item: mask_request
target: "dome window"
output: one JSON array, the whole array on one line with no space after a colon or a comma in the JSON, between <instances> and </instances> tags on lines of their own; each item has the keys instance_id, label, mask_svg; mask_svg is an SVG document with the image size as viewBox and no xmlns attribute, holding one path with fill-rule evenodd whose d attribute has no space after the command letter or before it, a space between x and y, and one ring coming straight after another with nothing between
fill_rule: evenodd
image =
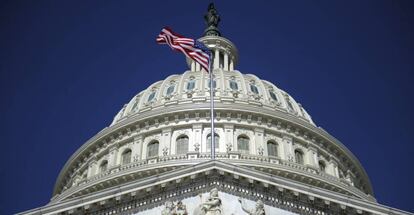
<instances>
[{"instance_id":1,"label":"dome window","mask_svg":"<svg viewBox=\"0 0 414 215\"><path fill-rule=\"evenodd\" d=\"M295 162L299 164L304 164L303 153L303 152L299 150L295 150L294 152L295 154Z\"/></svg>"},{"instance_id":2,"label":"dome window","mask_svg":"<svg viewBox=\"0 0 414 215\"><path fill-rule=\"evenodd\" d=\"M275 142L271 141L269 141L267 142L267 146L268 156L270 156L277 157L278 155L278 149L277 151L278 146Z\"/></svg>"},{"instance_id":3,"label":"dome window","mask_svg":"<svg viewBox=\"0 0 414 215\"><path fill-rule=\"evenodd\" d=\"M131 111L135 111L137 109L139 102L139 98L136 98L133 105L131 109Z\"/></svg>"},{"instance_id":4,"label":"dome window","mask_svg":"<svg viewBox=\"0 0 414 215\"><path fill-rule=\"evenodd\" d=\"M277 95L273 92L275 91L269 91L269 93L271 97L274 101L278 102L278 100Z\"/></svg>"},{"instance_id":5,"label":"dome window","mask_svg":"<svg viewBox=\"0 0 414 215\"><path fill-rule=\"evenodd\" d=\"M101 173L102 173L106 171L108 167L108 162L109 161L106 160L102 161L99 167L100 174Z\"/></svg>"},{"instance_id":6,"label":"dome window","mask_svg":"<svg viewBox=\"0 0 414 215\"><path fill-rule=\"evenodd\" d=\"M231 89L234 90L238 90L238 85L236 81L234 80L230 80L229 83Z\"/></svg>"},{"instance_id":7,"label":"dome window","mask_svg":"<svg viewBox=\"0 0 414 215\"><path fill-rule=\"evenodd\" d=\"M213 88L216 88L216 80L213 79ZM211 84L211 79L209 79L208 82L208 88L210 88Z\"/></svg>"},{"instance_id":8,"label":"dome window","mask_svg":"<svg viewBox=\"0 0 414 215\"><path fill-rule=\"evenodd\" d=\"M318 162L319 166L321 172L325 172L326 166L324 162L325 161L320 161Z\"/></svg>"},{"instance_id":9,"label":"dome window","mask_svg":"<svg viewBox=\"0 0 414 215\"><path fill-rule=\"evenodd\" d=\"M211 138L211 134L208 134L207 139L207 145L206 148L207 146L206 150L208 151L211 151L211 145L212 143ZM217 152L219 148L219 136L216 134L214 134L215 150Z\"/></svg>"},{"instance_id":10,"label":"dome window","mask_svg":"<svg viewBox=\"0 0 414 215\"><path fill-rule=\"evenodd\" d=\"M189 140L188 136L180 136L180 137L176 139L176 154L180 155L182 154L186 154L188 152L189 146Z\"/></svg>"},{"instance_id":11,"label":"dome window","mask_svg":"<svg viewBox=\"0 0 414 215\"><path fill-rule=\"evenodd\" d=\"M194 79L190 79L187 83L187 90L190 91L194 89L195 87L195 80Z\"/></svg>"},{"instance_id":12,"label":"dome window","mask_svg":"<svg viewBox=\"0 0 414 215\"><path fill-rule=\"evenodd\" d=\"M288 110L290 111L294 111L293 105L289 98L287 98L286 101Z\"/></svg>"},{"instance_id":13,"label":"dome window","mask_svg":"<svg viewBox=\"0 0 414 215\"><path fill-rule=\"evenodd\" d=\"M147 146L147 157L150 158L158 156L159 146L159 142L157 141L156 141L149 143Z\"/></svg>"},{"instance_id":14,"label":"dome window","mask_svg":"<svg viewBox=\"0 0 414 215\"><path fill-rule=\"evenodd\" d=\"M129 164L131 161L131 156L132 152L131 149L128 149L123 152L121 157L122 161L121 160L122 165Z\"/></svg>"},{"instance_id":15,"label":"dome window","mask_svg":"<svg viewBox=\"0 0 414 215\"><path fill-rule=\"evenodd\" d=\"M243 153L249 153L249 138L246 136L239 136L237 139L237 143L238 151L242 152Z\"/></svg>"},{"instance_id":16,"label":"dome window","mask_svg":"<svg viewBox=\"0 0 414 215\"><path fill-rule=\"evenodd\" d=\"M259 94L259 91L256 85L252 84L250 84L250 89L253 93L258 94Z\"/></svg>"},{"instance_id":17,"label":"dome window","mask_svg":"<svg viewBox=\"0 0 414 215\"><path fill-rule=\"evenodd\" d=\"M148 100L146 101L151 102L153 100L154 100L156 92L157 91L152 91L150 95L148 96Z\"/></svg>"},{"instance_id":18,"label":"dome window","mask_svg":"<svg viewBox=\"0 0 414 215\"><path fill-rule=\"evenodd\" d=\"M169 96L174 92L175 86L176 85L172 85L168 87L166 93L167 96Z\"/></svg>"}]
</instances>

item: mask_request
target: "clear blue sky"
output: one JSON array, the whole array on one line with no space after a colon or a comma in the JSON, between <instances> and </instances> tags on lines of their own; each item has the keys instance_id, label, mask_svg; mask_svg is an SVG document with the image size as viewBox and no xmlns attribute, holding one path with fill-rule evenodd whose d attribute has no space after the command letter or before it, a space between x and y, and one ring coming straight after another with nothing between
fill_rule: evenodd
<instances>
[{"instance_id":1,"label":"clear blue sky","mask_svg":"<svg viewBox=\"0 0 414 215\"><path fill-rule=\"evenodd\" d=\"M1 1L0 6L0 91L1 95L0 130L1 152L0 161L0 214L9 214L45 205L49 201L57 175L71 154L87 140L110 123L113 117L128 100L155 81L163 79L172 74L183 73L187 67L183 56L155 43L155 37L163 26L168 25L183 35L196 38L201 36L205 27L203 17L209 1L181 1L57 1ZM414 1L379 0L327 1L292 0L294 1L218 1L216 5L222 19L220 27L224 36L233 41L239 49L240 61L236 68L244 73L253 73L287 91L306 108L316 123L344 143L359 159L369 174L377 200L386 205L414 212L413 195L414 115L413 110L414 74Z\"/></svg>"}]
</instances>

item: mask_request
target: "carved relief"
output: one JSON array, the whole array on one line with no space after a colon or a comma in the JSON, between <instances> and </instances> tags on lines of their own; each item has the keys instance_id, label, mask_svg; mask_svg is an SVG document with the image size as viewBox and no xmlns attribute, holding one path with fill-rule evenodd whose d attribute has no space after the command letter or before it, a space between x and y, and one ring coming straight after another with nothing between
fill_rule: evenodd
<instances>
[{"instance_id":1,"label":"carved relief","mask_svg":"<svg viewBox=\"0 0 414 215\"><path fill-rule=\"evenodd\" d=\"M174 204L172 201L166 201L164 205L166 207L162 210L161 215L188 215L188 213L185 205L180 201L175 205Z\"/></svg>"},{"instance_id":2,"label":"carved relief","mask_svg":"<svg viewBox=\"0 0 414 215\"><path fill-rule=\"evenodd\" d=\"M264 148L261 146L259 146L257 150L258 150L258 154L262 156L264 153Z\"/></svg>"},{"instance_id":3,"label":"carved relief","mask_svg":"<svg viewBox=\"0 0 414 215\"><path fill-rule=\"evenodd\" d=\"M193 214L196 215L221 215L222 213L222 200L219 198L218 193L218 189L214 188L210 191L210 193L208 199L207 199L200 204L194 211Z\"/></svg>"},{"instance_id":4,"label":"carved relief","mask_svg":"<svg viewBox=\"0 0 414 215\"><path fill-rule=\"evenodd\" d=\"M251 209L249 209L247 208L243 199L239 199L239 201L241 205L242 210L248 214L249 215L265 215L264 204L261 200L258 200L255 205L255 208Z\"/></svg>"},{"instance_id":5,"label":"carved relief","mask_svg":"<svg viewBox=\"0 0 414 215\"><path fill-rule=\"evenodd\" d=\"M182 202L183 201L179 201L176 206L176 215L188 215L188 213L186 207Z\"/></svg>"},{"instance_id":6,"label":"carved relief","mask_svg":"<svg viewBox=\"0 0 414 215\"><path fill-rule=\"evenodd\" d=\"M162 210L161 215L172 215L176 214L175 212L175 208L173 202L170 201L166 201L164 205L166 207Z\"/></svg>"},{"instance_id":7,"label":"carved relief","mask_svg":"<svg viewBox=\"0 0 414 215\"><path fill-rule=\"evenodd\" d=\"M164 147L162 150L163 154L163 156L167 156L168 154L169 148L168 147Z\"/></svg>"}]
</instances>

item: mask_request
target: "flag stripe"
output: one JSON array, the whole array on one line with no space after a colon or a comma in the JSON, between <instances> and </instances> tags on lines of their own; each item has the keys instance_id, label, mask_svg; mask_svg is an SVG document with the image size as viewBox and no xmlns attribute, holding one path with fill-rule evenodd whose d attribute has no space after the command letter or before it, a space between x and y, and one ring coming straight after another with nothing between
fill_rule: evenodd
<instances>
[{"instance_id":1,"label":"flag stripe","mask_svg":"<svg viewBox=\"0 0 414 215\"><path fill-rule=\"evenodd\" d=\"M170 28L166 27L161 30L161 32L156 39L157 44L166 44L170 46L174 50L182 52L187 57L193 60L198 63L208 72L209 72L210 51L205 45L200 42L193 39L184 37L174 32Z\"/></svg>"}]
</instances>

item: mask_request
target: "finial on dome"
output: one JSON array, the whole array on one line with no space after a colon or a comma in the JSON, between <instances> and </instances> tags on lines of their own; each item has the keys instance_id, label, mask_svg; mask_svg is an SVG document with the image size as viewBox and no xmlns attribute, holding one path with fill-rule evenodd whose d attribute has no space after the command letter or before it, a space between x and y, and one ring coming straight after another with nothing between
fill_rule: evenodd
<instances>
[{"instance_id":1,"label":"finial on dome","mask_svg":"<svg viewBox=\"0 0 414 215\"><path fill-rule=\"evenodd\" d=\"M220 21L220 17L218 14L216 9L215 8L214 3L210 3L208 7L208 11L204 17L205 21L206 21L207 27L205 31L204 32L204 36L221 36L221 34L218 28L218 25Z\"/></svg>"}]
</instances>

